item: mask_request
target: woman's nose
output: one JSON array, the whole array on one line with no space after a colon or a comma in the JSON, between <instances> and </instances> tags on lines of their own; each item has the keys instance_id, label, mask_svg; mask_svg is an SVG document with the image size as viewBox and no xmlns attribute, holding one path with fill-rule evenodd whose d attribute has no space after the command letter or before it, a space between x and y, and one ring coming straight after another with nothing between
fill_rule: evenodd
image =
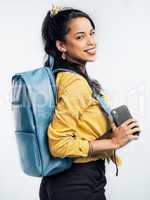
<instances>
[{"instance_id":1,"label":"woman's nose","mask_svg":"<svg viewBox=\"0 0 150 200\"><path fill-rule=\"evenodd\" d=\"M87 39L87 44L90 45L95 45L96 43L95 37L94 39L92 36L89 36Z\"/></svg>"}]
</instances>

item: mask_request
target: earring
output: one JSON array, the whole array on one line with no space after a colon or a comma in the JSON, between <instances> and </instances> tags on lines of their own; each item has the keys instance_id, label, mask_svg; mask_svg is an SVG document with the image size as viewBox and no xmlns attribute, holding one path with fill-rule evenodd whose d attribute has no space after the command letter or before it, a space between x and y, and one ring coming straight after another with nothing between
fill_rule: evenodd
<instances>
[{"instance_id":1,"label":"earring","mask_svg":"<svg viewBox=\"0 0 150 200\"><path fill-rule=\"evenodd\" d=\"M64 59L65 61L66 57L65 52L63 52L62 55L62 59Z\"/></svg>"}]
</instances>

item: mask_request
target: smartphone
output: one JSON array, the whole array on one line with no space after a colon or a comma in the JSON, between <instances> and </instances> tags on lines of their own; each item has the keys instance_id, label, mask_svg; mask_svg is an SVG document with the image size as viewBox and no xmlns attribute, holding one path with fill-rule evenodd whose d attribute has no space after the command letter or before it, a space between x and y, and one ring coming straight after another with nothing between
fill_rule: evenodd
<instances>
[{"instance_id":1,"label":"smartphone","mask_svg":"<svg viewBox=\"0 0 150 200\"><path fill-rule=\"evenodd\" d=\"M115 124L117 127L119 126L127 120L133 118L127 106L126 105L122 105L116 108L111 110L111 115ZM133 134L134 135L139 135L140 132L138 131ZM132 128L138 127L136 126Z\"/></svg>"}]
</instances>

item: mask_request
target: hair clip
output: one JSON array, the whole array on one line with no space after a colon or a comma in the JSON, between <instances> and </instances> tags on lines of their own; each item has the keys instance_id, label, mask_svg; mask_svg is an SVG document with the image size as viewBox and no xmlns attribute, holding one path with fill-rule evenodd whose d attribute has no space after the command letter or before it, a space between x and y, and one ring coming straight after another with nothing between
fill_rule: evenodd
<instances>
[{"instance_id":1,"label":"hair clip","mask_svg":"<svg viewBox=\"0 0 150 200\"><path fill-rule=\"evenodd\" d=\"M50 10L50 14L51 16L55 16L58 12L62 10L62 7L60 5L56 4L52 4L52 6Z\"/></svg>"}]
</instances>

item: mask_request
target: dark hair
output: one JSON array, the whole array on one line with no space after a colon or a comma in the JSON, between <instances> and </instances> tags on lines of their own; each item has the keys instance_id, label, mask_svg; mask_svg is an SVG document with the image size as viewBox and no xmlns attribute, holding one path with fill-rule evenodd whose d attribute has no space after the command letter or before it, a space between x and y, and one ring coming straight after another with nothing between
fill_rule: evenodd
<instances>
[{"instance_id":1,"label":"dark hair","mask_svg":"<svg viewBox=\"0 0 150 200\"><path fill-rule=\"evenodd\" d=\"M101 86L97 80L93 79L90 78L85 68L85 73L82 72L76 63L70 63L66 60L62 59L61 54L61 53L56 47L56 40L65 41L65 35L69 32L69 28L68 23L69 25L70 20L79 17L86 17L90 21L93 28L95 29L95 27L94 23L87 13L76 9L65 7L59 11L56 15L52 16L51 15L51 11L49 10L46 15L42 24L42 30L41 28L42 34L42 40L44 45L44 49L47 55L50 56L54 57L54 68L58 68L57 67L61 68L61 66L65 66L70 69L71 69L80 74L87 80L93 92L93 89L97 94L101 94L102 87ZM48 58L47 61L43 64L46 66L50 66Z\"/></svg>"}]
</instances>

